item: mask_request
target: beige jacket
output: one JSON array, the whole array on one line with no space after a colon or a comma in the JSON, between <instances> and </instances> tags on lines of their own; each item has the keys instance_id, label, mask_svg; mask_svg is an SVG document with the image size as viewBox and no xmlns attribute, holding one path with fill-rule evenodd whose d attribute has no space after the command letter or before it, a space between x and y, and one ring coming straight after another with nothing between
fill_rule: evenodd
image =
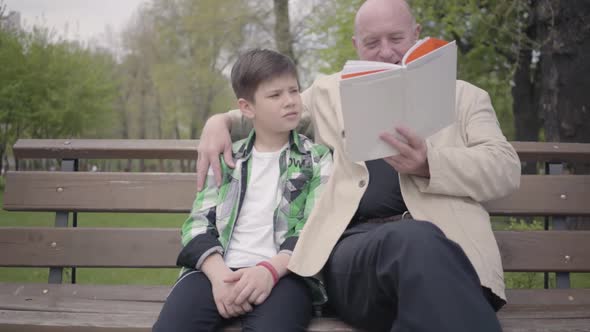
<instances>
[{"instance_id":1,"label":"beige jacket","mask_svg":"<svg viewBox=\"0 0 590 332\"><path fill-rule=\"evenodd\" d=\"M483 285L489 288L501 298L505 299L502 265L499 250L492 231L489 215L480 203L507 195L520 185L520 163L517 154L502 133L488 95L485 91L463 81L457 81L456 95L457 122L427 140L430 179L414 176L400 175L400 183L403 199L413 218L433 222L451 239L461 246L475 268ZM312 127L316 142L327 145L333 150L333 172L300 237L289 264L289 269L298 274L306 276L317 274L325 264L331 251L353 216L366 189L369 178L368 170L363 162L352 162L347 158L338 84L339 73L317 79L312 86L303 93L305 112L299 131L310 135ZM232 135L242 136L251 128L237 111L229 112L232 120Z\"/></svg>"}]
</instances>

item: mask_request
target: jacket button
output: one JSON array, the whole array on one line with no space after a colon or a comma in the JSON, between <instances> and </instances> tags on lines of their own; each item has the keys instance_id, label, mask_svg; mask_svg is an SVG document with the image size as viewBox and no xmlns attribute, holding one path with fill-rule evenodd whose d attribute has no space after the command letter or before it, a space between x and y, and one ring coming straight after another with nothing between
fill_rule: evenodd
<instances>
[{"instance_id":1,"label":"jacket button","mask_svg":"<svg viewBox=\"0 0 590 332\"><path fill-rule=\"evenodd\" d=\"M366 185L366 181L364 180L360 180L358 184L360 188L362 188Z\"/></svg>"},{"instance_id":2,"label":"jacket button","mask_svg":"<svg viewBox=\"0 0 590 332\"><path fill-rule=\"evenodd\" d=\"M345 138L345 131L343 130L342 129L341 134L342 138Z\"/></svg>"}]
</instances>

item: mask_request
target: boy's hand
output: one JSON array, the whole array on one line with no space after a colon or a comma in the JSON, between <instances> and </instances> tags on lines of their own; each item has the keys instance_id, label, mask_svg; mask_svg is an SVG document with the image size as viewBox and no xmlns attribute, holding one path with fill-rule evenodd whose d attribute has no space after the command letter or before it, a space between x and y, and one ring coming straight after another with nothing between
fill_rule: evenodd
<instances>
[{"instance_id":1,"label":"boy's hand","mask_svg":"<svg viewBox=\"0 0 590 332\"><path fill-rule=\"evenodd\" d=\"M252 307L250 303L246 302L239 304L235 304L231 295L236 285L232 283L228 283L223 280L230 277L234 273L229 269L227 274L221 278L211 280L212 290L213 295L216 306L219 313L222 317L227 319L239 316L252 311Z\"/></svg>"},{"instance_id":2,"label":"boy's hand","mask_svg":"<svg viewBox=\"0 0 590 332\"><path fill-rule=\"evenodd\" d=\"M245 268L231 273L229 276L224 279L224 282L234 286L228 299L232 304L241 305L247 303L258 305L264 302L270 294L274 285L273 275L265 267L259 266L255 266L253 267Z\"/></svg>"}]
</instances>

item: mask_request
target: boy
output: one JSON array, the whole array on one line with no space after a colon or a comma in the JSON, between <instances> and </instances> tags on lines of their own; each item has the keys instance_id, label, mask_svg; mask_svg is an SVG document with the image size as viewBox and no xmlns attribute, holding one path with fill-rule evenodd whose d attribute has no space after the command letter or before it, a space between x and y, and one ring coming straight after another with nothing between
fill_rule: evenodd
<instances>
[{"instance_id":1,"label":"boy","mask_svg":"<svg viewBox=\"0 0 590 332\"><path fill-rule=\"evenodd\" d=\"M191 214L182 227L182 248L176 263L183 267L182 275L171 292L154 327L154 331L212 331L226 320L235 317L240 317L244 331L305 331L311 317L312 296L306 282L300 277L289 273L287 266L299 235L327 178L332 162L330 151L324 146L313 144L310 140L294 131L298 124L302 113L302 104L295 66L288 57L269 50L252 50L239 57L231 72L232 86L238 100L238 105L244 116L252 120L253 129L248 138L233 144L233 155L237 165L234 169L228 168L221 159L223 176L222 185L217 189L211 169L209 171L206 188L197 194Z\"/></svg>"}]
</instances>

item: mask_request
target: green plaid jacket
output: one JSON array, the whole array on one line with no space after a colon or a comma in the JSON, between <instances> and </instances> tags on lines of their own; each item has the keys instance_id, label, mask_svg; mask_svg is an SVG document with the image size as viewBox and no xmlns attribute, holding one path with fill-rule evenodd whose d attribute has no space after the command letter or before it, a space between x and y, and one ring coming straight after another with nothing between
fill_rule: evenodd
<instances>
[{"instance_id":1,"label":"green plaid jacket","mask_svg":"<svg viewBox=\"0 0 590 332\"><path fill-rule=\"evenodd\" d=\"M197 194L190 215L184 223L181 232L182 249L176 263L185 268L199 270L206 257L214 253L224 254L230 243L233 231L247 188L251 165L250 158L256 135L253 130L248 137L233 144L233 155L237 166L233 169L229 168L220 156L222 171L222 184L217 188L211 168L209 169L204 190ZM316 144L306 137L292 131L288 146L279 157L280 174L278 196L279 203L274 213L274 238L278 251L290 254L294 248L306 221L329 176L332 163L332 157L329 149L322 145ZM317 296L314 290L314 302L326 302ZM318 280L307 280L312 283Z\"/></svg>"}]
</instances>

